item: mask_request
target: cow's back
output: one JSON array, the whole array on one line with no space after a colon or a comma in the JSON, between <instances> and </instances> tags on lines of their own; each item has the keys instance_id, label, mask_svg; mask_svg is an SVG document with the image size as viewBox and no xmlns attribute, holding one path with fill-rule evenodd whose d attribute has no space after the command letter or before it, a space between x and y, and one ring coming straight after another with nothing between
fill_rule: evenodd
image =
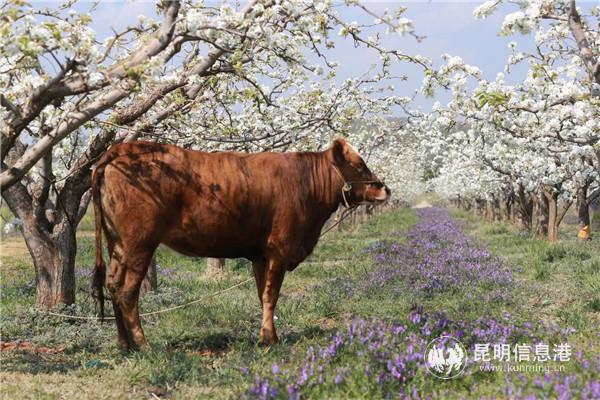
<instances>
[{"instance_id":1,"label":"cow's back","mask_svg":"<svg viewBox=\"0 0 600 400\"><path fill-rule=\"evenodd\" d=\"M208 153L186 150L175 146L141 142L114 145L98 164L104 164L104 183L102 191L102 201L108 221L116 236L125 240L153 245L163 243L184 254L205 257L244 257L252 259L263 254L274 226L281 231L283 225L299 230L300 219L306 212L305 197L302 190L306 186L305 168L298 168L294 156L278 153Z\"/></svg>"}]
</instances>

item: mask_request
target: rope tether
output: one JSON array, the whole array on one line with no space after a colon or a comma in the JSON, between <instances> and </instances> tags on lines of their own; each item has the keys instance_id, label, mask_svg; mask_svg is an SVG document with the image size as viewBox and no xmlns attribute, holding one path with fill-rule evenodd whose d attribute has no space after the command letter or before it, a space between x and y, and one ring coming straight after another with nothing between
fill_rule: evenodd
<instances>
[{"instance_id":1,"label":"rope tether","mask_svg":"<svg viewBox=\"0 0 600 400\"><path fill-rule=\"evenodd\" d=\"M226 292L241 286L255 279L253 277L245 280L239 283L227 288L210 294L183 304L151 312L144 313L140 314L140 317L144 317L163 313L186 307L190 305L198 303L203 301L207 299ZM101 318L96 316L91 317L87 316L77 316L65 314L46 311L47 314L60 317L72 319L87 320L98 320ZM116 318L113 316L105 316L104 319L109 320L113 320Z\"/></svg>"}]
</instances>

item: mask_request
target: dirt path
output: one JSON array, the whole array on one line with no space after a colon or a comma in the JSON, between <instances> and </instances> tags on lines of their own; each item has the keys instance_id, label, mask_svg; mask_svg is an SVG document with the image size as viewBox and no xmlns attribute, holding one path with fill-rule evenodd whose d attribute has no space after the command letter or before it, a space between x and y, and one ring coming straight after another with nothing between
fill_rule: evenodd
<instances>
[{"instance_id":1,"label":"dirt path","mask_svg":"<svg viewBox=\"0 0 600 400\"><path fill-rule=\"evenodd\" d=\"M0 257L18 257L26 255L29 255L29 253L25 242L21 236L13 236L9 237L3 237L0 241ZM81 231L77 233L77 237L87 237L94 236L94 231Z\"/></svg>"},{"instance_id":2,"label":"dirt path","mask_svg":"<svg viewBox=\"0 0 600 400\"><path fill-rule=\"evenodd\" d=\"M2 238L0 245L0 257L16 257L28 254L28 251L24 241L21 237L12 237L10 238Z\"/></svg>"},{"instance_id":3,"label":"dirt path","mask_svg":"<svg viewBox=\"0 0 600 400\"><path fill-rule=\"evenodd\" d=\"M421 201L415 205L412 206L413 209L429 208L433 206L428 202L429 201L423 200Z\"/></svg>"}]
</instances>

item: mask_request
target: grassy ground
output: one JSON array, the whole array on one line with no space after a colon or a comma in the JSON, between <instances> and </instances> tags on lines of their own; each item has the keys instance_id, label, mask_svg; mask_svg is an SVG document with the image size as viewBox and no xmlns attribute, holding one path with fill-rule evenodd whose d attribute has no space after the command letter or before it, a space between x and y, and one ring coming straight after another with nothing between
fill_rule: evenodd
<instances>
[{"instance_id":1,"label":"grassy ground","mask_svg":"<svg viewBox=\"0 0 600 400\"><path fill-rule=\"evenodd\" d=\"M577 331L568 340L575 348L585 347L585 354L598 354L598 324L600 320L600 249L598 241L582 244L568 239L555 246L536 241L504 225L476 221L470 214L456 211L452 214L464 222L464 231L488 245L514 272L515 286L505 288L500 300L488 301L488 287L482 284L469 293L452 290L429 295L415 291L404 282L392 279L379 286L363 285L381 265L363 249L381 242L403 241L405 232L418 220L412 210L405 209L377 215L363 225L326 235L310 258L286 277L277 312L277 325L281 343L273 349L257 345L261 315L255 288L250 285L208 300L203 304L144 320L145 331L152 350L125 355L116 348L116 333L113 324L85 323L62 321L33 310L33 274L30 262L25 255L3 256L0 330L3 340L21 348L1 353L0 395L4 398L236 398L250 396L263 376L276 381L279 367L301 371L308 354L325 350L340 332L345 332L349 321L360 319L399 322L416 334L420 332L409 319L416 306L422 307L423 314L444 311L451 320L474 321L482 316L501 319L509 312L515 324L538 319ZM165 248L158 252L159 292L143 297L142 311L149 311L184 302L232 285L250 276L249 264L241 260L229 262L227 274L217 279L205 277L203 262L178 255ZM306 387L301 398L382 398L399 390L399 382L382 384L362 372L370 349L347 346L324 366L334 372L322 382ZM436 380L420 369L408 383L420 393L440 398L509 397L502 387L523 378L502 373L472 373L450 381ZM93 238L83 234L79 241L77 268L79 290L77 306L66 309L68 313L93 314L93 304L87 292L93 257ZM572 362L565 364L567 374L582 374L589 380L599 377ZM336 383L339 374L347 374L343 384ZM531 392L539 396L546 395L531 388ZM278 395L287 398L288 394L279 390Z\"/></svg>"},{"instance_id":2,"label":"grassy ground","mask_svg":"<svg viewBox=\"0 0 600 400\"><path fill-rule=\"evenodd\" d=\"M145 320L143 325L153 350L135 354L122 354L116 347L116 333L113 324L66 322L41 314L30 308L34 301L33 272L26 255L3 257L1 333L4 341L24 340L42 348L41 351L28 350L2 352L1 392L3 397L60 398L130 398L148 397L153 392L161 396L174 395L178 397L202 396L239 398L254 378L242 372L242 367L258 370L295 349L305 348L327 337L344 318L360 307L368 309L358 298L341 302L337 282L358 277L371 267L371 257L362 252L365 247L383 238L406 230L414 220L414 215L407 210L401 212L378 215L366 224L340 232L334 230L323 239L312 256L293 272L287 275L277 311L277 325L281 340L278 348L268 349L257 345L261 313L255 287L251 284L208 301L203 304ZM227 274L217 279L206 277L203 272L205 266L202 261L182 256L162 247L157 256L159 268L159 293L146 295L142 303L142 311L154 310L193 299L229 286L250 276L250 264L241 260L229 261ZM92 314L93 304L88 294L88 276L93 265L93 238L84 234L80 239L76 265L79 289L77 306L66 311L71 313Z\"/></svg>"},{"instance_id":3,"label":"grassy ground","mask_svg":"<svg viewBox=\"0 0 600 400\"><path fill-rule=\"evenodd\" d=\"M477 219L470 213L462 211L454 211L455 216L466 221L469 234L488 244L492 252L501 256L515 271L520 292L515 300L520 304L519 311L526 319L536 315L545 321L574 328L584 336L589 336L594 332L598 333L600 322L600 239L582 242L577 239L577 226L565 224L561 228L561 240L555 244L542 240L536 240L528 233L519 232L515 227L501 223L490 224Z\"/></svg>"}]
</instances>

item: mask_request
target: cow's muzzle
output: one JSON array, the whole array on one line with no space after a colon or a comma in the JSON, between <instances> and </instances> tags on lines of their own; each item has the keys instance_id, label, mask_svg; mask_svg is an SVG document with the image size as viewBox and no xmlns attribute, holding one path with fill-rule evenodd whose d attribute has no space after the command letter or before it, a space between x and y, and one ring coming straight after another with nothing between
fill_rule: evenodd
<instances>
[{"instance_id":1,"label":"cow's muzzle","mask_svg":"<svg viewBox=\"0 0 600 400\"><path fill-rule=\"evenodd\" d=\"M372 186L374 186L379 192L374 198L376 204L380 204L386 202L389 198L391 195L391 190L383 182L379 181L380 182L373 183Z\"/></svg>"}]
</instances>

